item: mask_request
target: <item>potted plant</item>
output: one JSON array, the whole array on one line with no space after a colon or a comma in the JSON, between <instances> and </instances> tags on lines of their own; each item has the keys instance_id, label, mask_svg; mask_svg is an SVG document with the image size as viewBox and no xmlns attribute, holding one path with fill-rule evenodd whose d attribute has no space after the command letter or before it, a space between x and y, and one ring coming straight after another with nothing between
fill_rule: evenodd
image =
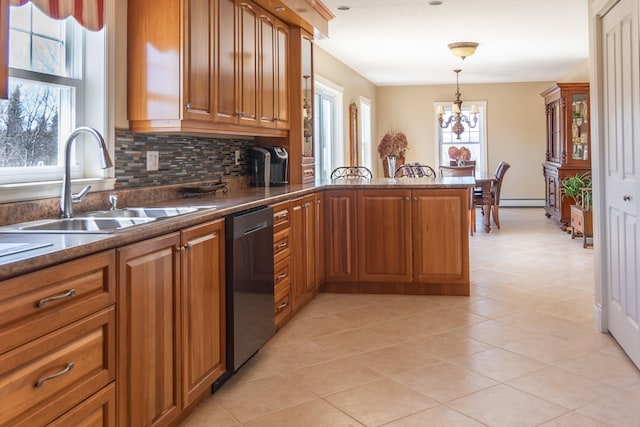
<instances>
[{"instance_id":1,"label":"potted plant","mask_svg":"<svg viewBox=\"0 0 640 427\"><path fill-rule=\"evenodd\" d=\"M591 208L592 202L592 184L589 172L584 172L573 175L561 180L562 200L566 197L571 197L574 201L576 205L571 205L571 235L573 240L577 234L581 234L583 238L583 247L593 246L587 242L587 237L592 237L593 233L592 216Z\"/></svg>"},{"instance_id":2,"label":"potted plant","mask_svg":"<svg viewBox=\"0 0 640 427\"><path fill-rule=\"evenodd\" d=\"M388 160L389 156L395 158L395 166L396 168L403 164L405 155L408 148L408 141L406 135L402 132L391 130L385 133L378 146L378 153L383 161L385 177L390 177L389 173Z\"/></svg>"},{"instance_id":3,"label":"potted plant","mask_svg":"<svg viewBox=\"0 0 640 427\"><path fill-rule=\"evenodd\" d=\"M567 177L561 181L562 201L567 197L572 198L577 206L584 210L590 211L592 196L591 188L592 184L589 172L585 172L583 173L578 173L572 176Z\"/></svg>"}]
</instances>

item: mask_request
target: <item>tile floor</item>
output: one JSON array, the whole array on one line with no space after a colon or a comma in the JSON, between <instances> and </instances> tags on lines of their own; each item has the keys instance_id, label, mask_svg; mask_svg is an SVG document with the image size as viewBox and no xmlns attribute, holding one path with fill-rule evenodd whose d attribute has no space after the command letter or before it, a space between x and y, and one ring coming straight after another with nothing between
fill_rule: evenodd
<instances>
[{"instance_id":1,"label":"tile floor","mask_svg":"<svg viewBox=\"0 0 640 427\"><path fill-rule=\"evenodd\" d=\"M561 232L556 224L544 216L542 209L501 209L502 229L487 234L481 231L470 239L471 297L320 294L268 342L266 346L231 379L182 423L182 427L281 426L309 427L370 426L640 426L640 374L610 336L597 332L592 321L593 283L593 249L582 249L582 241Z\"/></svg>"}]
</instances>

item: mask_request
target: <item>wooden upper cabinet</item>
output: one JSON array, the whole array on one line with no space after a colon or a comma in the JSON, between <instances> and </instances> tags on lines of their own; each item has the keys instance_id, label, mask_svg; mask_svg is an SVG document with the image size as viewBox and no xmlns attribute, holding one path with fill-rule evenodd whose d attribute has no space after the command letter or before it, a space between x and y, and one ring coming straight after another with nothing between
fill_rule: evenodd
<instances>
[{"instance_id":1,"label":"wooden upper cabinet","mask_svg":"<svg viewBox=\"0 0 640 427\"><path fill-rule=\"evenodd\" d=\"M289 29L287 25L279 21L276 21L276 63L275 61L276 73L275 81L276 83L275 92L276 114L276 127L283 129L289 129L289 72L288 68L289 60Z\"/></svg>"},{"instance_id":2,"label":"wooden upper cabinet","mask_svg":"<svg viewBox=\"0 0 640 427\"><path fill-rule=\"evenodd\" d=\"M212 121L212 97L213 87L211 78L214 52L212 46L214 33L212 16L214 12L212 2L205 0L185 0L185 55L184 65L185 69L184 90L185 96L184 115L185 119L203 120Z\"/></svg>"},{"instance_id":3,"label":"wooden upper cabinet","mask_svg":"<svg viewBox=\"0 0 640 427\"><path fill-rule=\"evenodd\" d=\"M245 1L240 1L238 5L239 9L239 36L238 43L239 49L236 53L240 74L238 92L238 99L237 112L239 123L249 125L257 125L258 121L258 27L257 6Z\"/></svg>"},{"instance_id":4,"label":"wooden upper cabinet","mask_svg":"<svg viewBox=\"0 0 640 427\"><path fill-rule=\"evenodd\" d=\"M169 0L128 0L128 115L130 128L134 131L169 131L276 137L287 137L287 127L279 126L275 120L278 113L286 118L289 114L279 112L276 98L277 85L281 83L279 74L278 42L283 36L276 32L276 18L249 0L187 0L180 2Z\"/></svg>"}]
</instances>

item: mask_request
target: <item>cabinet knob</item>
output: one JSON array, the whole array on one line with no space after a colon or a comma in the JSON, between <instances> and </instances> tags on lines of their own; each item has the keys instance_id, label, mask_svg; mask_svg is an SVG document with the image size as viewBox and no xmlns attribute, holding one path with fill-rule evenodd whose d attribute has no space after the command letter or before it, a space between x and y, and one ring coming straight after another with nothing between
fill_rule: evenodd
<instances>
[{"instance_id":1,"label":"cabinet knob","mask_svg":"<svg viewBox=\"0 0 640 427\"><path fill-rule=\"evenodd\" d=\"M188 109L192 109L192 105L191 103L187 103L185 107Z\"/></svg>"},{"instance_id":2,"label":"cabinet knob","mask_svg":"<svg viewBox=\"0 0 640 427\"><path fill-rule=\"evenodd\" d=\"M245 113L241 111L237 113L237 116L240 117L244 117Z\"/></svg>"},{"instance_id":3,"label":"cabinet knob","mask_svg":"<svg viewBox=\"0 0 640 427\"><path fill-rule=\"evenodd\" d=\"M629 201L631 200L631 196L627 194L628 195L624 195L623 198L624 201Z\"/></svg>"},{"instance_id":4,"label":"cabinet knob","mask_svg":"<svg viewBox=\"0 0 640 427\"><path fill-rule=\"evenodd\" d=\"M414 201L418 201L418 198L414 196L413 199Z\"/></svg>"},{"instance_id":5,"label":"cabinet knob","mask_svg":"<svg viewBox=\"0 0 640 427\"><path fill-rule=\"evenodd\" d=\"M405 197L405 200L408 201L410 200L410 197L406 196L408 197Z\"/></svg>"}]
</instances>

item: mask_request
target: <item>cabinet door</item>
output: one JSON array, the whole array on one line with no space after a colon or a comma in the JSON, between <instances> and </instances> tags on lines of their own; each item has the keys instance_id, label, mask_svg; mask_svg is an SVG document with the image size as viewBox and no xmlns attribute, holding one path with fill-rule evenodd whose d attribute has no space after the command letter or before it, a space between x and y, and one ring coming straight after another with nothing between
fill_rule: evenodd
<instances>
[{"instance_id":1,"label":"cabinet door","mask_svg":"<svg viewBox=\"0 0 640 427\"><path fill-rule=\"evenodd\" d=\"M290 235L292 275L291 288L291 302L294 310L297 310L303 303L305 295L306 265L306 257L303 249L305 245L304 237L305 233L304 220L304 203L303 199L296 199L291 202L291 226Z\"/></svg>"},{"instance_id":2,"label":"cabinet door","mask_svg":"<svg viewBox=\"0 0 640 427\"><path fill-rule=\"evenodd\" d=\"M214 120L219 123L238 123L236 102L238 75L236 71L236 64L237 20L235 0L216 0L214 4L216 9L214 25L215 39L214 46L215 52L214 56L215 64L213 76L214 80Z\"/></svg>"},{"instance_id":3,"label":"cabinet door","mask_svg":"<svg viewBox=\"0 0 640 427\"><path fill-rule=\"evenodd\" d=\"M316 194L315 199L315 230L314 230L316 242L316 262L315 267L316 279L316 285L319 286L323 284L326 280L325 259L325 252L324 248L325 244L325 231L324 202L324 192Z\"/></svg>"},{"instance_id":4,"label":"cabinet door","mask_svg":"<svg viewBox=\"0 0 640 427\"><path fill-rule=\"evenodd\" d=\"M276 123L278 128L285 129L289 129L290 125L289 110L289 72L288 68L289 42L289 30L287 25L279 21L276 21L276 61Z\"/></svg>"},{"instance_id":5,"label":"cabinet door","mask_svg":"<svg viewBox=\"0 0 640 427\"><path fill-rule=\"evenodd\" d=\"M118 250L119 337L118 360L118 400L119 426L167 426L178 417L181 411L180 383L181 379L181 363L179 331L180 320L179 257L175 254L180 241L179 232L124 247Z\"/></svg>"},{"instance_id":6,"label":"cabinet door","mask_svg":"<svg viewBox=\"0 0 640 427\"><path fill-rule=\"evenodd\" d=\"M412 247L411 234L411 215L410 190L387 190L383 191L369 190L358 190L358 228L357 232L358 244L358 281L410 282L412 278L412 259L410 255Z\"/></svg>"},{"instance_id":7,"label":"cabinet door","mask_svg":"<svg viewBox=\"0 0 640 427\"><path fill-rule=\"evenodd\" d=\"M275 50L277 45L274 20L271 16L261 11L258 20L258 25L260 41L259 45L258 74L260 82L259 88L260 92L260 126L265 127L276 127L276 117L277 113L276 100L277 100L276 93L277 88L276 77L276 61Z\"/></svg>"},{"instance_id":8,"label":"cabinet door","mask_svg":"<svg viewBox=\"0 0 640 427\"><path fill-rule=\"evenodd\" d=\"M238 22L239 27L238 36L238 53L236 56L239 73L237 106L238 121L240 125L258 126L258 121L258 24L258 18L256 8L253 4L243 1L239 1Z\"/></svg>"},{"instance_id":9,"label":"cabinet door","mask_svg":"<svg viewBox=\"0 0 640 427\"><path fill-rule=\"evenodd\" d=\"M468 254L468 195L467 190L461 189L445 190L412 190L412 220L414 271L414 281L424 283L468 283L469 277Z\"/></svg>"},{"instance_id":10,"label":"cabinet door","mask_svg":"<svg viewBox=\"0 0 640 427\"><path fill-rule=\"evenodd\" d=\"M351 190L340 190L325 192L325 208L326 228L320 239L325 241L325 248L326 254L325 261L327 281L357 281L356 227L356 192Z\"/></svg>"},{"instance_id":11,"label":"cabinet door","mask_svg":"<svg viewBox=\"0 0 640 427\"><path fill-rule=\"evenodd\" d=\"M305 263L305 287L306 297L310 297L317 289L316 271L317 253L317 246L316 199L316 195L309 195L304 198L304 241Z\"/></svg>"},{"instance_id":12,"label":"cabinet door","mask_svg":"<svg viewBox=\"0 0 640 427\"><path fill-rule=\"evenodd\" d=\"M183 399L185 407L195 402L225 370L225 293L224 280L225 276L224 249L224 220L188 228L182 232L181 266L182 280L182 309Z\"/></svg>"},{"instance_id":13,"label":"cabinet door","mask_svg":"<svg viewBox=\"0 0 640 427\"><path fill-rule=\"evenodd\" d=\"M184 50L184 119L190 119L212 121L212 107L211 103L212 95L212 71L214 50L212 45L213 27L213 12L214 2L207 0L186 0L184 4L185 30L184 41L185 45Z\"/></svg>"}]
</instances>

